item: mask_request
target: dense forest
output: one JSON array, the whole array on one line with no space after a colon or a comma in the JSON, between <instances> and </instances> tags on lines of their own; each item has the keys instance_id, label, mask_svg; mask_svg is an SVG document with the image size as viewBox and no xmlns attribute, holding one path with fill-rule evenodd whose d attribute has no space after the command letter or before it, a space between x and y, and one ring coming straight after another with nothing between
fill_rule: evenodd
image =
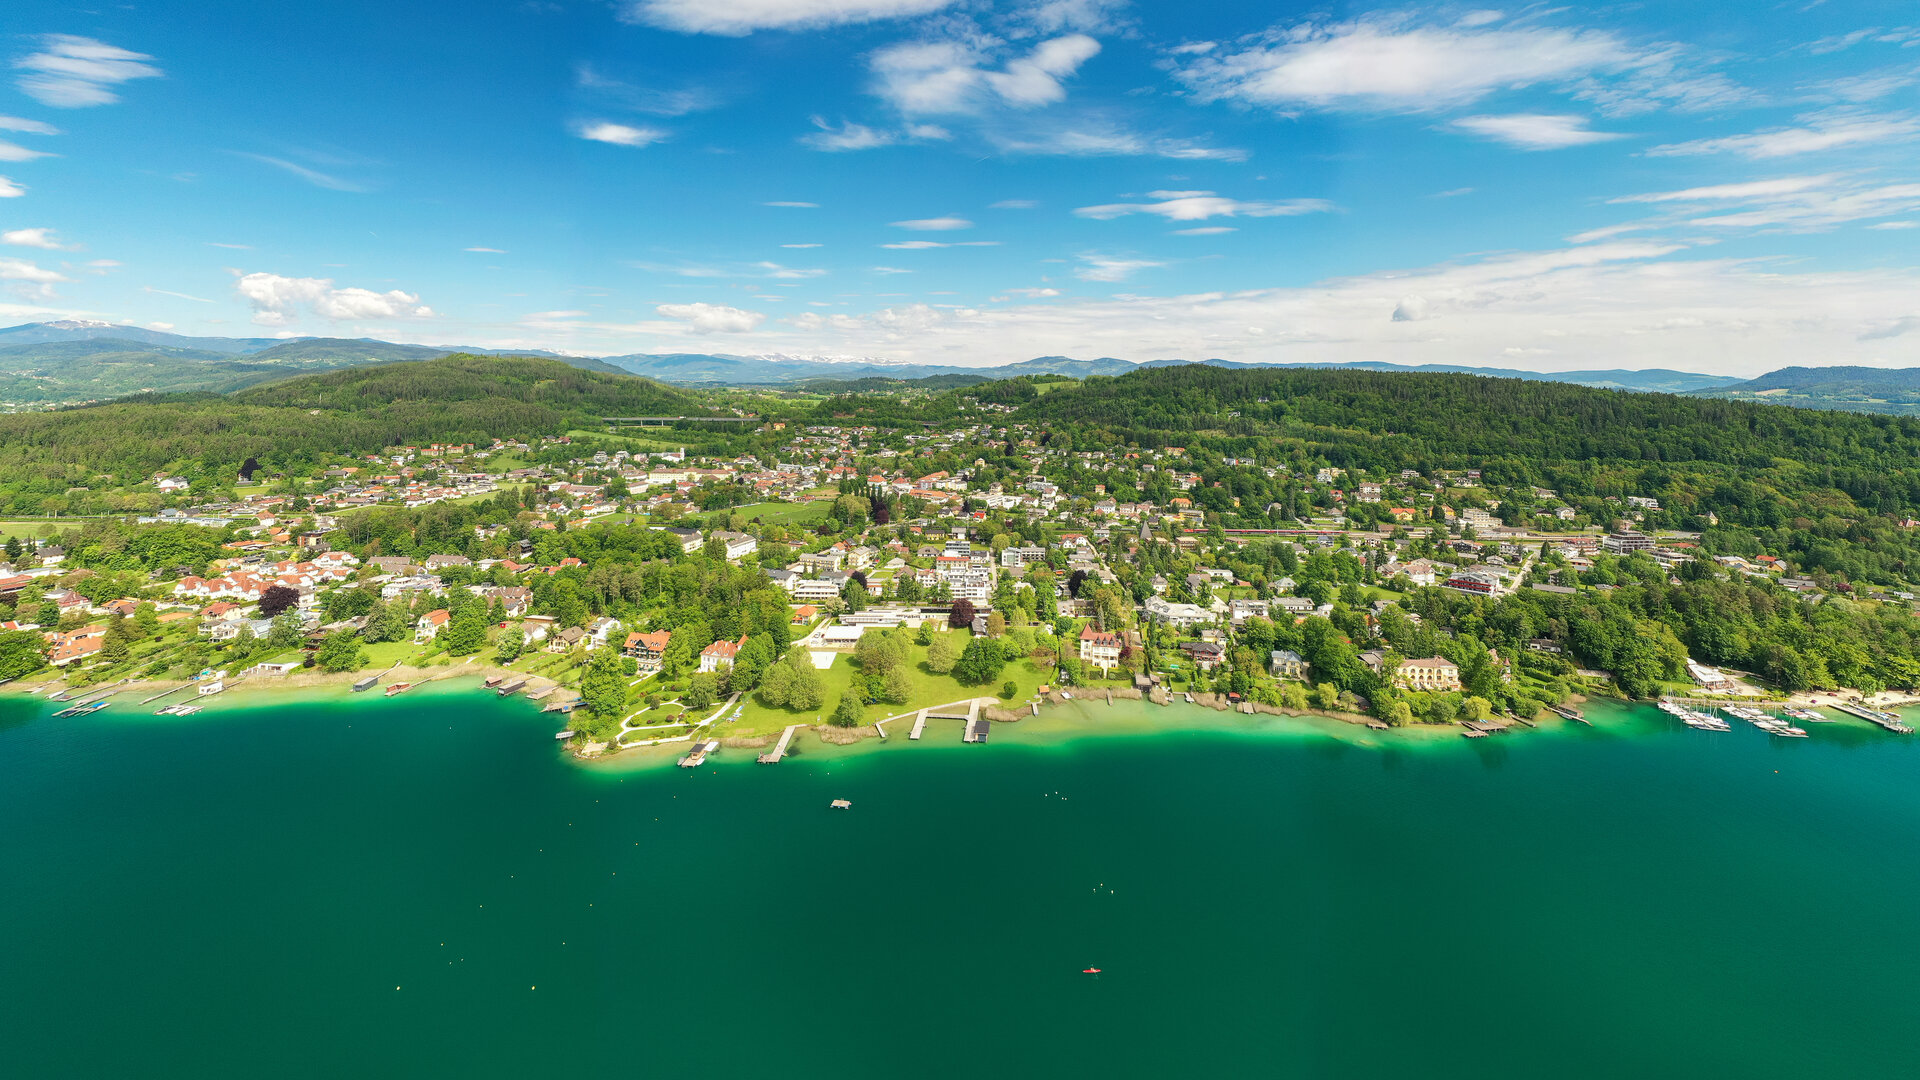
<instances>
[{"instance_id":1,"label":"dense forest","mask_svg":"<svg viewBox=\"0 0 1920 1080\"><path fill-rule=\"evenodd\" d=\"M94 406L0 417L0 512L37 513L76 511L75 491L131 485L162 469L194 475L234 469L251 456L273 471L304 467L327 454L372 452L389 445L443 442L488 442L497 437L555 435L583 425L597 428L601 416L643 414L701 415L708 411L689 395L641 377L590 372L550 359L456 355L430 360L350 369L261 385L235 394L147 395Z\"/></svg>"}]
</instances>

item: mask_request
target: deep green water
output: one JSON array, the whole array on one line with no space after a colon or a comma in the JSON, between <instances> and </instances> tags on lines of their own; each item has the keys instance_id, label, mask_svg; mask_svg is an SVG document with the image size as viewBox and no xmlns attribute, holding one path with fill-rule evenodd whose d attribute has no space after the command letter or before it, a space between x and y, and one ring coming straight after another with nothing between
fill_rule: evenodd
<instances>
[{"instance_id":1,"label":"deep green water","mask_svg":"<svg viewBox=\"0 0 1920 1080\"><path fill-rule=\"evenodd\" d=\"M1600 723L1486 740L1390 738L1134 705L996 729L989 746L958 746L957 727L931 729L929 741L835 751L817 745L771 769L731 750L706 769L579 769L553 750L550 719L466 689L430 689L404 698L235 707L179 721L131 713L56 721L38 703L0 702L0 1059L19 1077L657 1076L818 1077L1893 1077L1920 1074L1910 1017L1920 985L1920 743L1847 723L1786 744L1746 728L1722 736L1673 729L1653 710L1595 709ZM1183 724L1195 731L1074 736L1075 731Z\"/></svg>"}]
</instances>

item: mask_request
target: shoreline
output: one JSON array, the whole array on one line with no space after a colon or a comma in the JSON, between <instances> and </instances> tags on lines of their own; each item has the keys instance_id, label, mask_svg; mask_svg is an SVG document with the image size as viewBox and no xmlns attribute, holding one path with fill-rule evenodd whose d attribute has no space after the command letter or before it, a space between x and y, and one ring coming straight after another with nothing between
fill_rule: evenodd
<instances>
[{"instance_id":1,"label":"shoreline","mask_svg":"<svg viewBox=\"0 0 1920 1080\"><path fill-rule=\"evenodd\" d=\"M1144 693L1132 687L1103 688L1069 698L1057 690L1022 702L983 706L978 715L996 725L1026 723L1052 737L1068 738L1155 733L1173 729L1208 729L1216 721L1239 721L1246 731L1316 732L1374 747L1445 743L1468 734L1459 722L1392 727L1363 714L1313 708L1297 710L1254 702L1228 703L1223 694L1196 694L1191 704L1159 688ZM17 700L31 697L64 707L103 692L123 707L117 715L130 718L136 713L124 705L154 699L154 707L196 701L217 712L229 701L238 706L282 704L272 699L294 692L320 691L330 698L346 698L349 686L373 673L385 684L405 680L417 689L433 683L473 681L460 689L477 691L486 677L522 678L563 688L552 680L474 659L469 662L330 673L313 671L239 679L213 698L173 697L195 684L191 681L147 680L79 688L64 703L49 702L43 693L27 695L20 683L1 688ZM638 746L593 748L570 741L561 751L573 765L613 770L660 767L676 762L697 741L691 733L679 741ZM845 729L822 723L801 724L790 753L804 753L803 747L873 750L903 738L899 724L917 709L881 720L894 730L884 734L871 722ZM1831 708L1839 701L1860 702L1876 708L1920 707L1920 697L1892 690L1870 695L1826 690L1759 699L1807 707ZM776 731L732 736L708 728L702 738L716 738L724 749L762 750L779 740ZM1518 725L1508 719L1508 734L1522 729L1563 730L1583 724L1544 713ZM1097 706L1137 704L1146 710L1111 727L1098 721ZM1566 704L1651 708L1653 703L1612 697L1573 695ZM1160 709L1172 709L1180 724L1139 727ZM33 685L44 688L61 684L53 678ZM1744 696L1730 695L1725 704L1739 704ZM528 715L543 715L546 709L536 706Z\"/></svg>"}]
</instances>

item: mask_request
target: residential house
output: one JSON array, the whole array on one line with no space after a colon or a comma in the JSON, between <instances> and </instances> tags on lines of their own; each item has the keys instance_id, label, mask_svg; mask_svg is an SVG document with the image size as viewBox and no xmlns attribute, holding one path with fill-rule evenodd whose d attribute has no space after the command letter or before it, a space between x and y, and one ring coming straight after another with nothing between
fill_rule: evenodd
<instances>
[{"instance_id":1,"label":"residential house","mask_svg":"<svg viewBox=\"0 0 1920 1080\"><path fill-rule=\"evenodd\" d=\"M1278 678L1302 679L1306 677L1307 665L1299 654L1291 650L1277 649L1270 653L1270 672Z\"/></svg>"},{"instance_id":2,"label":"residential house","mask_svg":"<svg viewBox=\"0 0 1920 1080\"><path fill-rule=\"evenodd\" d=\"M1124 642L1120 634L1096 630L1090 625L1082 629L1078 642L1078 657L1084 663L1098 665L1103 671L1109 671L1120 662Z\"/></svg>"},{"instance_id":3,"label":"residential house","mask_svg":"<svg viewBox=\"0 0 1920 1080\"><path fill-rule=\"evenodd\" d=\"M703 650L700 656L699 672L714 672L724 667L730 669L739 650L747 644L749 638L745 633L736 641L716 641Z\"/></svg>"},{"instance_id":4,"label":"residential house","mask_svg":"<svg viewBox=\"0 0 1920 1080\"><path fill-rule=\"evenodd\" d=\"M650 633L634 632L628 634L622 652L636 660L641 673L650 673L659 669L671 638L670 632L662 630Z\"/></svg>"},{"instance_id":5,"label":"residential house","mask_svg":"<svg viewBox=\"0 0 1920 1080\"><path fill-rule=\"evenodd\" d=\"M436 609L420 617L416 625L415 644L423 644L434 640L439 632L448 624L450 617L447 609Z\"/></svg>"},{"instance_id":6,"label":"residential house","mask_svg":"<svg viewBox=\"0 0 1920 1080\"><path fill-rule=\"evenodd\" d=\"M1411 659L1401 662L1397 672L1397 681L1403 686L1410 689L1439 692L1459 690L1461 686L1458 666L1441 656L1421 659Z\"/></svg>"}]
</instances>

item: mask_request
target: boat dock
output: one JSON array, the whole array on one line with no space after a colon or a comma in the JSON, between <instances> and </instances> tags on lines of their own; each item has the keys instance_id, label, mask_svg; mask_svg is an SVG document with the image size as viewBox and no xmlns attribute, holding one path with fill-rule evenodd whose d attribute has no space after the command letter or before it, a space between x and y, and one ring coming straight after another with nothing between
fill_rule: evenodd
<instances>
[{"instance_id":1,"label":"boat dock","mask_svg":"<svg viewBox=\"0 0 1920 1080\"><path fill-rule=\"evenodd\" d=\"M523 690L526 686L526 680L522 679L498 686L495 691L499 697L506 697Z\"/></svg>"},{"instance_id":2,"label":"boat dock","mask_svg":"<svg viewBox=\"0 0 1920 1080\"><path fill-rule=\"evenodd\" d=\"M909 735L909 740L918 740L922 737L928 713L927 709L922 709L917 714Z\"/></svg>"},{"instance_id":3,"label":"boat dock","mask_svg":"<svg viewBox=\"0 0 1920 1080\"><path fill-rule=\"evenodd\" d=\"M963 742L968 744L977 743L985 744L988 740L990 722L983 718L969 719L964 727Z\"/></svg>"},{"instance_id":4,"label":"boat dock","mask_svg":"<svg viewBox=\"0 0 1920 1080\"><path fill-rule=\"evenodd\" d=\"M138 704L143 706L185 689L193 684L189 682L157 693L141 700Z\"/></svg>"},{"instance_id":5,"label":"boat dock","mask_svg":"<svg viewBox=\"0 0 1920 1080\"><path fill-rule=\"evenodd\" d=\"M678 765L683 768L696 768L703 764L708 754L718 749L720 745L719 740L708 740L696 744L691 752L679 760Z\"/></svg>"},{"instance_id":6,"label":"boat dock","mask_svg":"<svg viewBox=\"0 0 1920 1080\"><path fill-rule=\"evenodd\" d=\"M1555 714L1569 720L1590 725L1580 710L1576 708L1554 704L1550 704L1545 707Z\"/></svg>"},{"instance_id":7,"label":"boat dock","mask_svg":"<svg viewBox=\"0 0 1920 1080\"><path fill-rule=\"evenodd\" d=\"M1831 706L1837 710L1877 725L1890 732L1898 734L1911 734L1914 729L1902 721L1897 714L1844 703Z\"/></svg>"},{"instance_id":8,"label":"boat dock","mask_svg":"<svg viewBox=\"0 0 1920 1080\"><path fill-rule=\"evenodd\" d=\"M773 749L757 758L757 762L761 764L776 764L784 757L790 745L792 737L796 731L808 725L797 724L786 727Z\"/></svg>"},{"instance_id":9,"label":"boat dock","mask_svg":"<svg viewBox=\"0 0 1920 1080\"><path fill-rule=\"evenodd\" d=\"M543 706L541 712L558 712L569 713L581 704L581 699L577 697L566 700L550 702Z\"/></svg>"}]
</instances>

